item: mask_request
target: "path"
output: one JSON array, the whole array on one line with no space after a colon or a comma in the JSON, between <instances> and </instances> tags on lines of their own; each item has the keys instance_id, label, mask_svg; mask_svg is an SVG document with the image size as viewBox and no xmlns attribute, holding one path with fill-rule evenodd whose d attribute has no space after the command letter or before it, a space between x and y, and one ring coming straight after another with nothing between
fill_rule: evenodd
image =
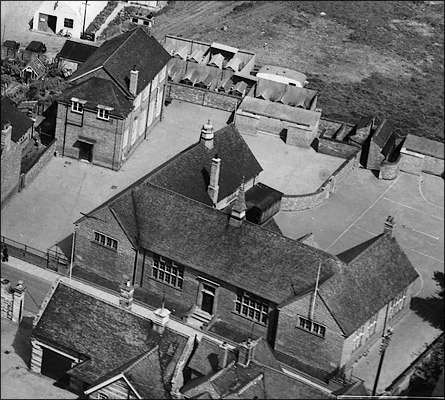
<instances>
[{"instance_id":1,"label":"path","mask_svg":"<svg viewBox=\"0 0 445 400\"><path fill-rule=\"evenodd\" d=\"M119 4L117 6L107 18L101 26L95 33L95 37L97 38L101 35L103 31L109 24L118 14L124 7L125 9L126 4L119 2Z\"/></svg>"}]
</instances>

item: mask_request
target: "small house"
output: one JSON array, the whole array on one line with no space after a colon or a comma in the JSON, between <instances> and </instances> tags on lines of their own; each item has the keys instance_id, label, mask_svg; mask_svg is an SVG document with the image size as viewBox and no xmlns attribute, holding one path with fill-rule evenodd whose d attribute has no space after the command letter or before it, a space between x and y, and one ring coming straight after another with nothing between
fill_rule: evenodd
<instances>
[{"instance_id":1,"label":"small house","mask_svg":"<svg viewBox=\"0 0 445 400\"><path fill-rule=\"evenodd\" d=\"M43 78L46 73L46 65L42 62L40 58L33 58L20 72L21 78L27 83Z\"/></svg>"},{"instance_id":2,"label":"small house","mask_svg":"<svg viewBox=\"0 0 445 400\"><path fill-rule=\"evenodd\" d=\"M77 70L79 66L85 62L98 48L97 46L91 45L84 43L78 42L71 40L66 40L61 50L56 57L59 70L61 70L64 76L67 77Z\"/></svg>"},{"instance_id":3,"label":"small house","mask_svg":"<svg viewBox=\"0 0 445 400\"><path fill-rule=\"evenodd\" d=\"M16 58L20 48L20 43L17 42L13 40L5 40L2 46L1 53L1 58L2 60L7 58L10 59L14 59Z\"/></svg>"}]
</instances>

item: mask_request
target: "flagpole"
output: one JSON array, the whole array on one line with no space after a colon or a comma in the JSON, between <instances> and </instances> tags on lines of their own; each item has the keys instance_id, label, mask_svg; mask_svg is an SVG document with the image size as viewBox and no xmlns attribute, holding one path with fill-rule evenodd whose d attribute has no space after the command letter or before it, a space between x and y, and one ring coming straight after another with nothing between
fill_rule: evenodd
<instances>
[{"instance_id":1,"label":"flagpole","mask_svg":"<svg viewBox=\"0 0 445 400\"><path fill-rule=\"evenodd\" d=\"M312 304L310 316L310 320L313 320L314 311L315 309L315 305L318 288L319 279L321 267L321 261L320 259L318 269L316 283L314 292Z\"/></svg>"}]
</instances>

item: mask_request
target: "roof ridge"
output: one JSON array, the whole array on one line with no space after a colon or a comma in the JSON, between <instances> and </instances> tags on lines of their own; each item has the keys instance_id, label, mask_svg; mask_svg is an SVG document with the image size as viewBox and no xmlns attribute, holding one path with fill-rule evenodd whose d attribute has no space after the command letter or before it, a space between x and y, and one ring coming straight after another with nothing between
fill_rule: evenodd
<instances>
[{"instance_id":1,"label":"roof ridge","mask_svg":"<svg viewBox=\"0 0 445 400\"><path fill-rule=\"evenodd\" d=\"M133 358L134 362L127 366L121 373L123 374L128 372L128 371L136 366L145 359L154 353L159 348L159 344L156 344L154 347L147 351ZM129 360L127 363L132 361L133 360Z\"/></svg>"},{"instance_id":2,"label":"roof ridge","mask_svg":"<svg viewBox=\"0 0 445 400\"><path fill-rule=\"evenodd\" d=\"M373 240L374 238L374 241L359 253L347 263L346 264L348 265L364 256L364 255L376 246L380 241L380 240L386 236L385 233L380 233L382 234L377 235L373 238L372 238L368 240ZM362 243L357 246L364 244ZM346 252L348 251L347 249Z\"/></svg>"},{"instance_id":3,"label":"roof ridge","mask_svg":"<svg viewBox=\"0 0 445 400\"><path fill-rule=\"evenodd\" d=\"M107 57L102 64L103 67L105 67L106 62L110 60L110 59L129 39L138 28L139 27L137 27L133 29L124 33L129 33L128 37ZM108 39L111 40L118 37L120 35L116 35L115 37Z\"/></svg>"}]
</instances>

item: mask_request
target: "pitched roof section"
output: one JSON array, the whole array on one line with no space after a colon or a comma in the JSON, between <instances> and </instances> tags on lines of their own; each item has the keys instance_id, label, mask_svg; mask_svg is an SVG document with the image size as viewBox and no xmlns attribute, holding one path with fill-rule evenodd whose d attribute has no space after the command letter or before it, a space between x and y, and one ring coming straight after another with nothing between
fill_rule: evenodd
<instances>
[{"instance_id":1,"label":"pitched roof section","mask_svg":"<svg viewBox=\"0 0 445 400\"><path fill-rule=\"evenodd\" d=\"M383 148L389 140L394 129L392 124L386 119L384 119L380 124L377 129L373 137L374 142L381 148Z\"/></svg>"},{"instance_id":2,"label":"pitched roof section","mask_svg":"<svg viewBox=\"0 0 445 400\"><path fill-rule=\"evenodd\" d=\"M46 68L42 61L38 58L34 58L21 70L23 71L27 69L27 68L31 68L36 74L38 79L46 72Z\"/></svg>"},{"instance_id":3,"label":"pitched roof section","mask_svg":"<svg viewBox=\"0 0 445 400\"><path fill-rule=\"evenodd\" d=\"M326 280L340 261L334 256L262 228L245 220L238 229L229 225L229 216L213 208L146 182L125 192L108 205L128 232L137 231L139 239L134 245L168 257L220 280L234 285L278 304L312 288L315 284L319 259L323 264L320 281ZM134 208L125 207L129 202L128 196L134 196ZM138 227L130 226L135 220Z\"/></svg>"},{"instance_id":4,"label":"pitched roof section","mask_svg":"<svg viewBox=\"0 0 445 400\"><path fill-rule=\"evenodd\" d=\"M444 158L444 143L442 143L411 134L408 134L403 144L403 148L415 152L443 160Z\"/></svg>"},{"instance_id":5,"label":"pitched roof section","mask_svg":"<svg viewBox=\"0 0 445 400\"><path fill-rule=\"evenodd\" d=\"M244 177L246 182L261 173L262 168L238 131L232 123L214 134L214 146L212 150L208 149L203 142L199 142L170 161L157 172L151 175L148 179L151 183L163 187L210 206L214 205L207 192L212 161L217 153L221 161L221 167L219 179L219 189L218 202L236 191Z\"/></svg>"},{"instance_id":6,"label":"pitched roof section","mask_svg":"<svg viewBox=\"0 0 445 400\"><path fill-rule=\"evenodd\" d=\"M83 43L78 42L71 40L66 40L61 50L57 55L59 58L63 58L81 63L85 62L99 47Z\"/></svg>"},{"instance_id":7,"label":"pitched roof section","mask_svg":"<svg viewBox=\"0 0 445 400\"><path fill-rule=\"evenodd\" d=\"M418 274L394 237L389 234L385 233L339 255L340 259L349 261L349 264L338 273L320 286L319 293L342 328L346 335L350 335L366 321L374 315L392 299L405 289L418 278Z\"/></svg>"},{"instance_id":8,"label":"pitched roof section","mask_svg":"<svg viewBox=\"0 0 445 400\"><path fill-rule=\"evenodd\" d=\"M114 108L109 112L113 115L125 118L132 109L132 104L116 86L109 80L97 77L93 77L77 85L68 88L59 96L58 100L66 103L70 103L72 97L80 99L87 100L84 106L85 108L96 109L99 104Z\"/></svg>"},{"instance_id":9,"label":"pitched roof section","mask_svg":"<svg viewBox=\"0 0 445 400\"><path fill-rule=\"evenodd\" d=\"M3 124L9 121L12 126L12 131L11 140L17 143L23 136L33 125L33 120L17 109L9 98L4 95L1 99L1 120Z\"/></svg>"},{"instance_id":10,"label":"pitched roof section","mask_svg":"<svg viewBox=\"0 0 445 400\"><path fill-rule=\"evenodd\" d=\"M68 81L73 82L79 78L98 68L103 68L121 88L129 94L129 80L130 72L135 65L139 72L136 96L144 89L170 60L170 56L154 37L147 34L141 26L134 29L110 39L103 43L101 47L92 54L85 63L80 66L71 76Z\"/></svg>"},{"instance_id":11,"label":"pitched roof section","mask_svg":"<svg viewBox=\"0 0 445 400\"><path fill-rule=\"evenodd\" d=\"M72 354L80 355L86 361L71 369L69 374L89 383L93 383L104 376L117 371L121 367L128 362L158 346L158 352L161 363L161 369L165 370L166 365L176 363L186 344L188 338L167 328L162 335L153 330L151 321L129 312L93 296L70 287L60 281L53 293L32 334L37 339L54 346L65 349ZM173 352L166 351L171 344L175 347ZM167 382L170 376L163 376ZM76 307L71 306L76 303Z\"/></svg>"}]
</instances>

